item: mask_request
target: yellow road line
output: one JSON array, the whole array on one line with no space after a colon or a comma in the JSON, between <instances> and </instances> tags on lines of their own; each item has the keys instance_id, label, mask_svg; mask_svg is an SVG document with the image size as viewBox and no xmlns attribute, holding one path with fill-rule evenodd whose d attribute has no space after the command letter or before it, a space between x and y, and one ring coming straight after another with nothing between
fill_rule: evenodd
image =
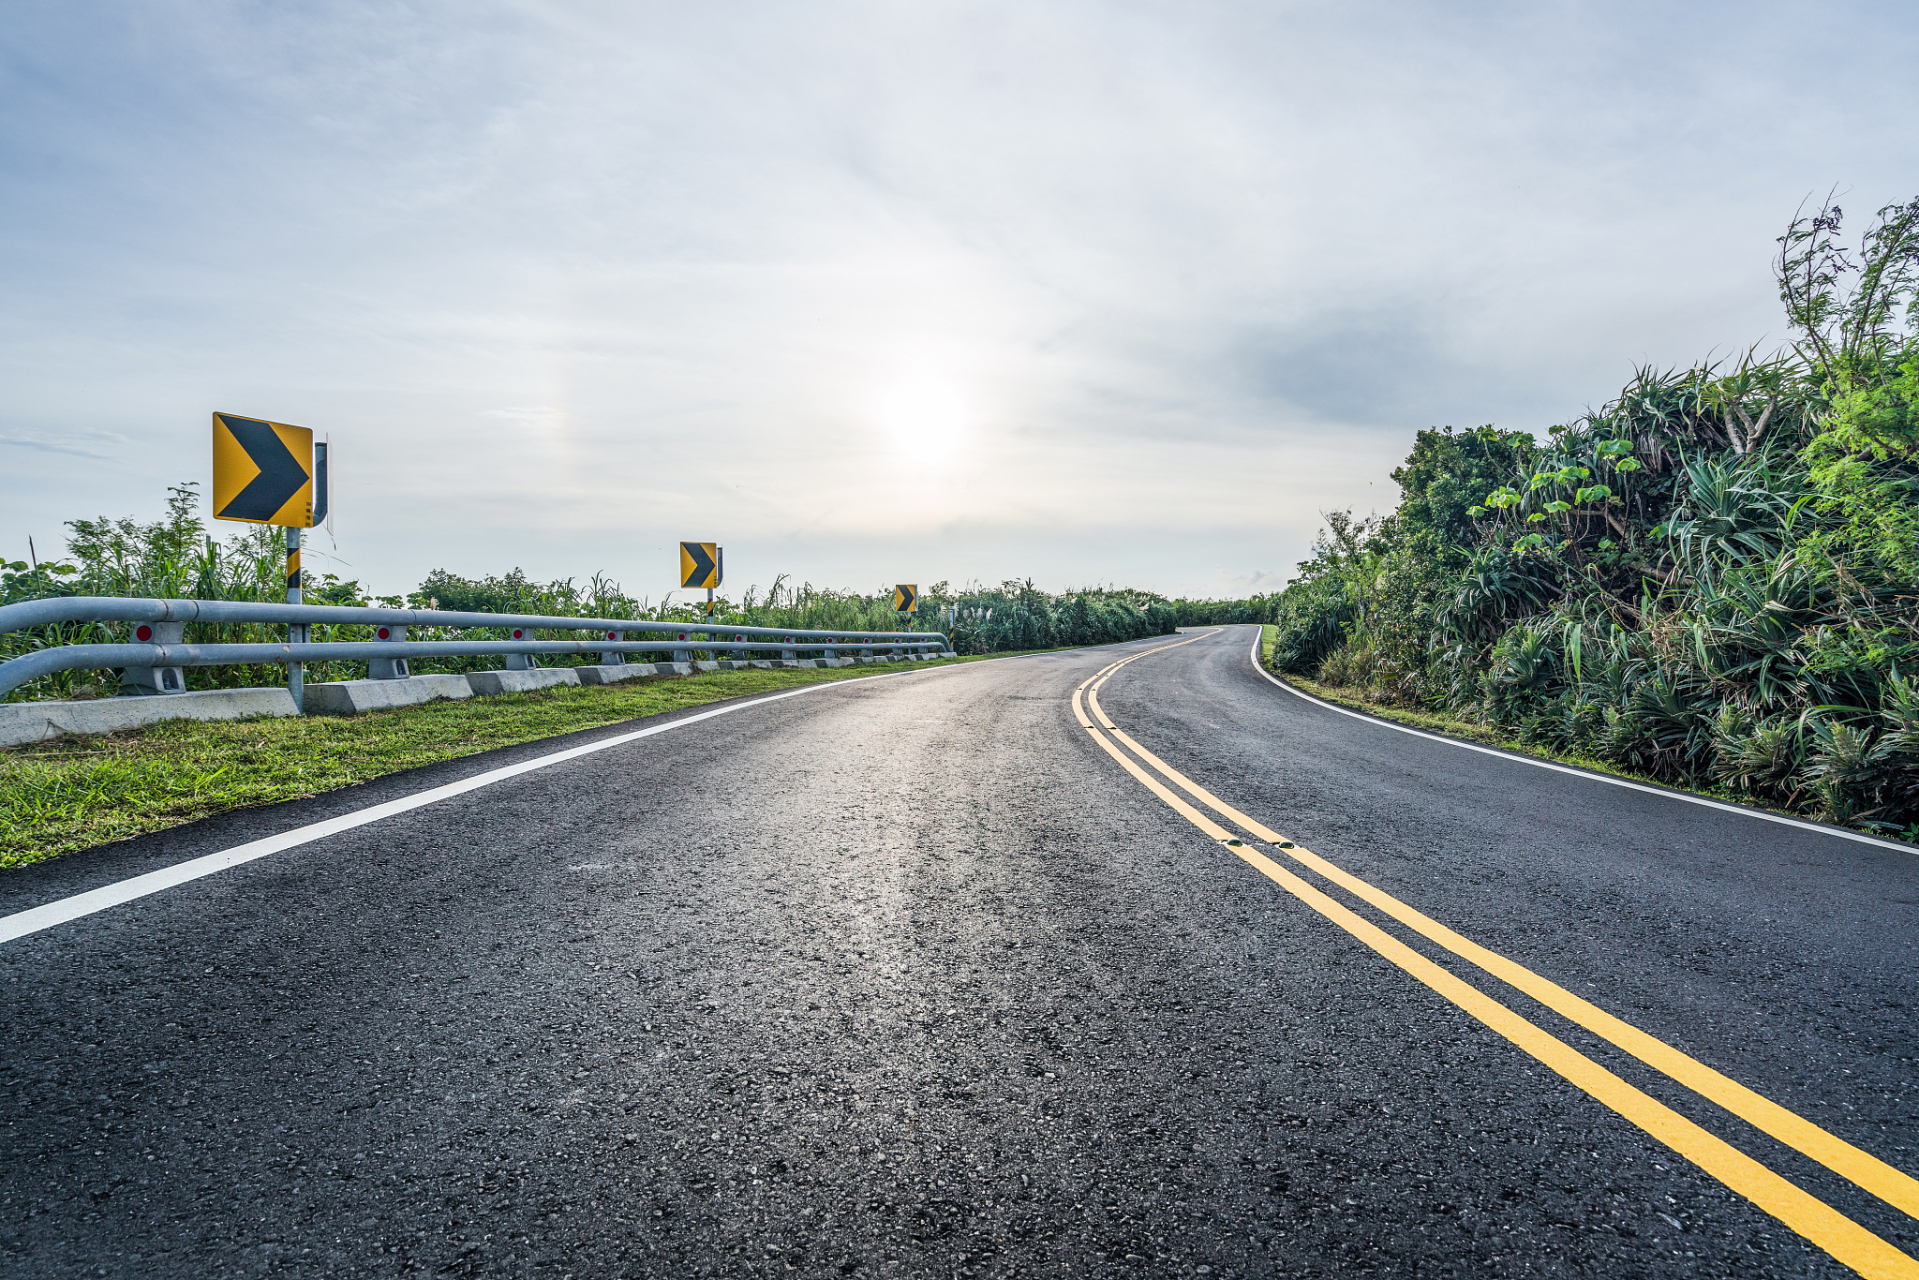
<instances>
[{"instance_id":1,"label":"yellow road line","mask_svg":"<svg viewBox=\"0 0 1919 1280\"><path fill-rule=\"evenodd\" d=\"M1089 734L1124 768L1164 802L1217 840L1224 841L1232 838L1230 832L1221 827L1167 788L1138 765L1129 759L1087 723ZM1077 712L1079 695L1076 690L1073 701Z\"/></svg>"},{"instance_id":2,"label":"yellow road line","mask_svg":"<svg viewBox=\"0 0 1919 1280\"><path fill-rule=\"evenodd\" d=\"M1091 684L1121 667L1146 656L1176 647L1180 647L1220 633L1220 627L1183 640L1138 653L1110 664L1084 681L1077 690L1084 690Z\"/></svg>"},{"instance_id":3,"label":"yellow road line","mask_svg":"<svg viewBox=\"0 0 1919 1280\"><path fill-rule=\"evenodd\" d=\"M1919 1277L1918 1262L1796 1185L1648 1095L1583 1054L1418 953L1252 849L1242 846L1231 851L1353 936L1573 1084L1766 1211L1841 1262L1868 1277Z\"/></svg>"},{"instance_id":4,"label":"yellow road line","mask_svg":"<svg viewBox=\"0 0 1919 1280\"><path fill-rule=\"evenodd\" d=\"M1484 970L1909 1215L1919 1217L1919 1181L1808 1120L1512 960L1466 938L1377 887L1291 841L1223 801L1115 727L1097 703L1097 685L1087 695L1094 714L1127 748L1204 804L1263 841L1282 847L1282 851L1440 946Z\"/></svg>"},{"instance_id":5,"label":"yellow road line","mask_svg":"<svg viewBox=\"0 0 1919 1280\"><path fill-rule=\"evenodd\" d=\"M1863 1276L1919 1279L1919 1262L1757 1161L1661 1103L1591 1059L1406 945L1253 849L1227 843L1240 858L1370 948L1653 1137L1680 1154ZM1070 700L1077 719L1092 738L1132 776L1215 841L1232 842L1231 833L1161 783L1121 751L1088 717L1081 696L1111 734L1215 811L1275 844L1283 840L1174 770L1115 727L1097 702L1097 688L1119 668L1158 649L1110 665L1078 687ZM1337 883L1359 885L1469 948L1503 961L1313 854L1301 862L1330 868ZM1780 1107L1781 1112L1849 1151L1857 1150ZM1699 1064L1693 1065L1767 1105L1777 1106ZM1694 1061L1646 1035L1647 1041L1688 1062ZM1585 1004L1544 979L1531 975L1539 984ZM1520 974L1531 973L1507 960L1503 962Z\"/></svg>"}]
</instances>

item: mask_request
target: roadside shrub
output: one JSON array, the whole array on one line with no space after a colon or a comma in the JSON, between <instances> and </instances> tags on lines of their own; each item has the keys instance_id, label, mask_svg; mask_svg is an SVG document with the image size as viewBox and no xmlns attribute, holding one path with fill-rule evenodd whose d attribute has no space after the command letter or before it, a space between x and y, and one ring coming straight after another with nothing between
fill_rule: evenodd
<instances>
[{"instance_id":1,"label":"roadside shrub","mask_svg":"<svg viewBox=\"0 0 1919 1280\"><path fill-rule=\"evenodd\" d=\"M1366 687L1372 684L1376 669L1376 656L1370 644L1360 642L1343 644L1323 658L1316 676L1320 683L1333 687Z\"/></svg>"},{"instance_id":2,"label":"roadside shrub","mask_svg":"<svg viewBox=\"0 0 1919 1280\"><path fill-rule=\"evenodd\" d=\"M1728 703L1721 707L1712 724L1713 778L1735 790L1763 798L1788 799L1803 767L1804 751L1797 721L1789 718L1759 719L1748 709Z\"/></svg>"},{"instance_id":3,"label":"roadside shrub","mask_svg":"<svg viewBox=\"0 0 1919 1280\"><path fill-rule=\"evenodd\" d=\"M1503 726L1530 743L1577 751L1675 783L1713 786L1846 823L1919 835L1919 503L1919 201L1884 208L1853 250L1840 242L1841 211L1828 206L1790 222L1773 265L1796 345L1768 356L1755 350L1682 369L1640 368L1607 404L1538 434L1490 428L1421 430L1396 478L1403 494L1392 515L1363 521L1335 511L1293 583L1260 603L1275 626L1275 667Z\"/></svg>"}]
</instances>

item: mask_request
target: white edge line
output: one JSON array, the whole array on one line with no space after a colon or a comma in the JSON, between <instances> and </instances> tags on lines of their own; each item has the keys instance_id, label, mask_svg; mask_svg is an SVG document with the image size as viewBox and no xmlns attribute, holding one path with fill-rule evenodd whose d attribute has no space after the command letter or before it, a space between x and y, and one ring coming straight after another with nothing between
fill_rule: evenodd
<instances>
[{"instance_id":1,"label":"white edge line","mask_svg":"<svg viewBox=\"0 0 1919 1280\"><path fill-rule=\"evenodd\" d=\"M415 809L421 808L513 777L698 722L823 689L959 666L879 673L847 680L822 682L710 710L481 773L474 776L187 861L0 918L0 944L144 897L230 868Z\"/></svg>"},{"instance_id":2,"label":"white edge line","mask_svg":"<svg viewBox=\"0 0 1919 1280\"><path fill-rule=\"evenodd\" d=\"M1443 744L1589 780L1804 830L1909 854L1919 854L1913 846L1702 797L1675 790L1641 784L1624 779L1488 747L1418 730L1389 720L1360 713L1314 697L1274 677L1260 662L1264 635L1263 625L1255 637L1250 656L1255 670L1267 680L1292 695L1332 711L1382 727Z\"/></svg>"}]
</instances>

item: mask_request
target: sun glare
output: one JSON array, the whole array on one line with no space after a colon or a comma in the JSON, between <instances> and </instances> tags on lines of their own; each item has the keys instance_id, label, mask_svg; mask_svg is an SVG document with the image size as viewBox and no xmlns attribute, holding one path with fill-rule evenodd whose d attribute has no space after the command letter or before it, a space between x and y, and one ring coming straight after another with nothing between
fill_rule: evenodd
<instances>
[{"instance_id":1,"label":"sun glare","mask_svg":"<svg viewBox=\"0 0 1919 1280\"><path fill-rule=\"evenodd\" d=\"M935 466L952 458L967 427L967 412L963 398L951 379L935 370L921 368L908 371L882 389L874 400L874 417L889 446L907 464L920 467Z\"/></svg>"}]
</instances>

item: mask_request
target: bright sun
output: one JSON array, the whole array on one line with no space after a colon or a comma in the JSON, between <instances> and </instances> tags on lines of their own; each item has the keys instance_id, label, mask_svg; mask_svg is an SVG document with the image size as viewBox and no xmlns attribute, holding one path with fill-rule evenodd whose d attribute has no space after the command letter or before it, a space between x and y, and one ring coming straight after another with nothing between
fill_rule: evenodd
<instances>
[{"instance_id":1,"label":"bright sun","mask_svg":"<svg viewBox=\"0 0 1919 1280\"><path fill-rule=\"evenodd\" d=\"M967 426L967 411L963 398L951 379L935 369L917 368L906 371L880 391L873 401L874 418L890 446L905 463L922 467L939 465L952 457Z\"/></svg>"}]
</instances>

